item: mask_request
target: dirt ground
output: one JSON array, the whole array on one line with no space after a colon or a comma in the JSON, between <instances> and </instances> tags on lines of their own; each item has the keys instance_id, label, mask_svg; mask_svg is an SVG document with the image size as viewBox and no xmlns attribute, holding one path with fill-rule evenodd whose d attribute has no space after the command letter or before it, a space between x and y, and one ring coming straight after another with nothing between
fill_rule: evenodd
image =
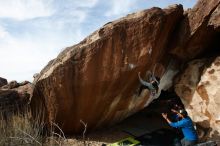
<instances>
[{"instance_id":1,"label":"dirt ground","mask_svg":"<svg viewBox=\"0 0 220 146\"><path fill-rule=\"evenodd\" d=\"M169 130L169 127L165 121L164 121L160 115L148 109L146 109L130 117L119 123L114 126L103 129L101 129L91 133L87 133L86 137L84 142L82 136L80 136L76 137L76 136L72 137L70 136L64 143L65 146L72 146L70 145L76 146L74 145L82 146L86 144L87 145L96 146L100 146L103 144L110 144L120 140L131 136L134 137L140 137L147 134L162 128L168 128Z\"/></svg>"}]
</instances>

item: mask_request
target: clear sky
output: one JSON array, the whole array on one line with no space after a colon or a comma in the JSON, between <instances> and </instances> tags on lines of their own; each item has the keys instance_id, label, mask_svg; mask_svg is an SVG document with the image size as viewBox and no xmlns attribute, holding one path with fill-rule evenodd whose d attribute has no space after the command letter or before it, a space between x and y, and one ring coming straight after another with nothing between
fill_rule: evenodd
<instances>
[{"instance_id":1,"label":"clear sky","mask_svg":"<svg viewBox=\"0 0 220 146\"><path fill-rule=\"evenodd\" d=\"M66 47L74 45L106 23L109 22L133 12L149 8L155 6L164 8L171 4L183 4L185 10L186 9L194 6L197 0L110 0L106 1L102 0L0 0L0 77L5 77L8 81L15 80L20 81L27 80L32 81L33 74L40 72L47 63L58 55L58 53Z\"/></svg>"}]
</instances>

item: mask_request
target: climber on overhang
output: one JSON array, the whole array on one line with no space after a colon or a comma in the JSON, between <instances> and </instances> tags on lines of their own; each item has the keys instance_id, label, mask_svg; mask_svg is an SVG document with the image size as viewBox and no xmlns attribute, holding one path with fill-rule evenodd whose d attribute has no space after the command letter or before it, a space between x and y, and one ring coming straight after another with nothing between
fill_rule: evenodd
<instances>
[{"instance_id":1,"label":"climber on overhang","mask_svg":"<svg viewBox=\"0 0 220 146\"><path fill-rule=\"evenodd\" d=\"M149 82L144 81L141 77L140 75L140 71L138 74L139 80L141 84L141 86L138 93L138 97L140 95L143 89L148 89L153 97L154 95L155 97L156 93L158 93L159 87L158 87L160 82L160 78L159 77L155 77L152 73L150 75Z\"/></svg>"}]
</instances>

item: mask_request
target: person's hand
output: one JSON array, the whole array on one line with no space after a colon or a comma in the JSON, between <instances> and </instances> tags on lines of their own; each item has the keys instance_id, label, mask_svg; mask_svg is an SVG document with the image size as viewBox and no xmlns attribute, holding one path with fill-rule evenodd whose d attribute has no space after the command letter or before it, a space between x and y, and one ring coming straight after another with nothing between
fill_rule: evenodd
<instances>
[{"instance_id":1,"label":"person's hand","mask_svg":"<svg viewBox=\"0 0 220 146\"><path fill-rule=\"evenodd\" d=\"M174 109L171 109L172 112L177 113L179 112Z\"/></svg>"},{"instance_id":2,"label":"person's hand","mask_svg":"<svg viewBox=\"0 0 220 146\"><path fill-rule=\"evenodd\" d=\"M167 119L167 113L162 113L163 118L166 119Z\"/></svg>"}]
</instances>

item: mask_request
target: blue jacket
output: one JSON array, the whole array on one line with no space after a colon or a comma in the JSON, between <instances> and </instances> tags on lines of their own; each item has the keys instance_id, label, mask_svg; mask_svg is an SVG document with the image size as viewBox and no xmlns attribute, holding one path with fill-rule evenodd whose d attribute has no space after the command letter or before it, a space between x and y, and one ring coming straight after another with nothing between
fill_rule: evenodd
<instances>
[{"instance_id":1,"label":"blue jacket","mask_svg":"<svg viewBox=\"0 0 220 146\"><path fill-rule=\"evenodd\" d=\"M194 130L194 126L192 120L188 117L185 118L177 122L172 122L171 121L170 126L177 128L181 128L182 131L185 139L188 140L198 140L198 136L195 129Z\"/></svg>"}]
</instances>

